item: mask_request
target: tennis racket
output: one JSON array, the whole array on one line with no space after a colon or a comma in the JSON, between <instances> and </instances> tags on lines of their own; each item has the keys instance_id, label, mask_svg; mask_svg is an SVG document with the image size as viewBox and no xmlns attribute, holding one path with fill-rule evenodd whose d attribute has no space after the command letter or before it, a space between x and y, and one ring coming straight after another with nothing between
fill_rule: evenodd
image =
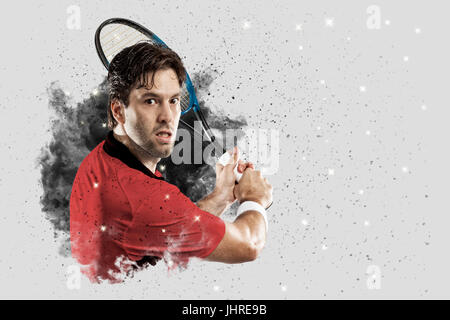
<instances>
[{"instance_id":1,"label":"tennis racket","mask_svg":"<svg viewBox=\"0 0 450 320\"><path fill-rule=\"evenodd\" d=\"M97 29L95 35L95 44L96 50L100 59L107 70L111 62L116 55L125 48L140 42L144 41L168 47L159 37L149 30L141 25L128 19L118 18L111 18L103 22ZM205 118L199 106L194 87L189 75L186 70L186 80L183 84L180 102L181 108L181 113L180 122L192 130L196 134L201 136L203 135L181 118L189 112L193 112L197 120L201 122L203 131L208 140L215 145L217 161L225 166L229 161L231 156L216 139ZM237 165L234 170L238 182L242 174L237 172Z\"/></svg>"}]
</instances>

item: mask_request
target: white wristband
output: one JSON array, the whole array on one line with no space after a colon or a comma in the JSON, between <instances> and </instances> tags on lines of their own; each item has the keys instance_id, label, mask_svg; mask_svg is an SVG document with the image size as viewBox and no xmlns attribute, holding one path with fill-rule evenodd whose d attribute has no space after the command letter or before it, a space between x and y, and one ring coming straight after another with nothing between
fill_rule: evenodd
<instances>
[{"instance_id":1,"label":"white wristband","mask_svg":"<svg viewBox=\"0 0 450 320\"><path fill-rule=\"evenodd\" d=\"M238 216L244 212L249 211L256 211L260 213L263 217L265 222L266 228L266 233L268 229L268 221L266 213L266 211L263 206L262 207L259 203L252 201L246 201L241 204L240 205L237 211Z\"/></svg>"}]
</instances>

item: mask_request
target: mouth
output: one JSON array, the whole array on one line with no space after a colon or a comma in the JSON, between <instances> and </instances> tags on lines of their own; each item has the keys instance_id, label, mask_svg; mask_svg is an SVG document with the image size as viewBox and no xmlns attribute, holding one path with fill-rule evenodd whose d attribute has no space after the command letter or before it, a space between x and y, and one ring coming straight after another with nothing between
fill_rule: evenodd
<instances>
[{"instance_id":1,"label":"mouth","mask_svg":"<svg viewBox=\"0 0 450 320\"><path fill-rule=\"evenodd\" d=\"M169 130L161 130L155 133L155 134L158 140L162 143L168 143L172 142L172 137L173 135L171 131Z\"/></svg>"}]
</instances>

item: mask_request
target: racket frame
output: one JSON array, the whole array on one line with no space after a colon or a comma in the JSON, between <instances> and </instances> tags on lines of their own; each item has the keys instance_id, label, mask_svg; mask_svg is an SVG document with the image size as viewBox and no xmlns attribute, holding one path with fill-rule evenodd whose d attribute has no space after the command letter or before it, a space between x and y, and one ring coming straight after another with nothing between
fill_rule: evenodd
<instances>
[{"instance_id":1,"label":"racket frame","mask_svg":"<svg viewBox=\"0 0 450 320\"><path fill-rule=\"evenodd\" d=\"M111 24L123 24L140 32L155 42L165 47L169 48L158 36L145 27L133 21L123 18L110 18L101 23L95 33L94 40L97 53L102 63L107 70L109 69L109 62L103 51L100 40L100 33L105 26ZM200 108L191 79L187 71L186 72L185 86L189 94L189 107L185 110L181 111L181 117L192 109L197 120L201 122L203 130L208 139L216 146L216 151L220 152L216 157L220 157L226 151L222 145L218 143L218 142L207 122L205 117ZM185 125L191 128L195 133L200 134L195 129L180 118L180 121Z\"/></svg>"}]
</instances>

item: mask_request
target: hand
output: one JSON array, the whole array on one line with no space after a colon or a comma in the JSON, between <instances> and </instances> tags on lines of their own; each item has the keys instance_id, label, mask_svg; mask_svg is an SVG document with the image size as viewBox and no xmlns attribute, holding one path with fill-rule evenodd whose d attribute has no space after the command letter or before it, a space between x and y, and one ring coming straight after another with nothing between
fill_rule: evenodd
<instances>
[{"instance_id":1,"label":"hand","mask_svg":"<svg viewBox=\"0 0 450 320\"><path fill-rule=\"evenodd\" d=\"M256 171L251 167L247 167L244 171L242 177L237 185L235 186L234 191L235 198L241 203L245 201L253 201L257 202L265 208L267 209L271 204L273 200L272 195L272 191L273 189L266 178L263 177L260 171Z\"/></svg>"},{"instance_id":2,"label":"hand","mask_svg":"<svg viewBox=\"0 0 450 320\"><path fill-rule=\"evenodd\" d=\"M245 162L241 160L239 160L238 165L238 171L239 173L243 173L247 168L255 169L254 166L255 165L251 162Z\"/></svg>"},{"instance_id":3,"label":"hand","mask_svg":"<svg viewBox=\"0 0 450 320\"><path fill-rule=\"evenodd\" d=\"M253 168L253 163L245 163L242 161L237 161L238 157L238 149L235 147L229 161L229 163L224 166L219 163L216 166L216 185L214 191L203 199L197 202L197 206L201 209L211 213L219 217L236 199L234 192L236 177L234 170L235 166L238 165L238 170L241 174L243 172L248 168Z\"/></svg>"},{"instance_id":4,"label":"hand","mask_svg":"<svg viewBox=\"0 0 450 320\"><path fill-rule=\"evenodd\" d=\"M228 204L233 203L236 199L234 195L234 189L236 178L234 171L234 169L238 162L239 155L239 151L237 147L234 147L229 162L225 166L217 162L216 167L216 185L213 193L215 197L220 199ZM239 172L243 172L244 169L245 171L245 167L242 162L243 161L239 161L238 170L242 170Z\"/></svg>"}]
</instances>

